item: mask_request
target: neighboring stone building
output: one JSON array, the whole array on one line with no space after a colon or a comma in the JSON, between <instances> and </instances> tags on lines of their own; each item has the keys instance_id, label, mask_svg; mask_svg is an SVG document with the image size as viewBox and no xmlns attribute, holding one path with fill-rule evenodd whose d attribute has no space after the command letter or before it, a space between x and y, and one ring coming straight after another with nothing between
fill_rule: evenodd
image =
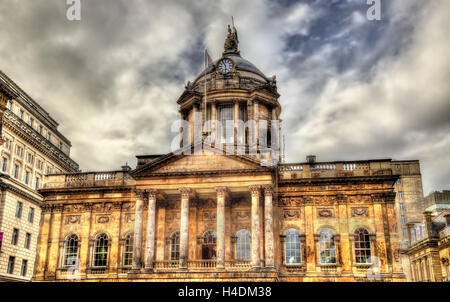
<instances>
[{"instance_id":1,"label":"neighboring stone building","mask_svg":"<svg viewBox=\"0 0 450 302\"><path fill-rule=\"evenodd\" d=\"M0 97L6 108L2 115L2 129L1 136L3 143L0 148L0 252L0 280L9 280L24 281L31 280L33 273L40 224L42 197L36 190L42 187L46 180L46 174L50 173L73 172L78 171L78 165L69 157L71 144L57 129L58 123L15 83L0 71Z\"/></svg>"},{"instance_id":2,"label":"neighboring stone building","mask_svg":"<svg viewBox=\"0 0 450 302\"><path fill-rule=\"evenodd\" d=\"M412 280L418 282L450 281L450 270L449 266L450 252L450 203L444 204L443 202L429 206L425 211L423 220L415 223L408 223L408 231L411 243L409 248L406 253L408 255L412 274Z\"/></svg>"},{"instance_id":3,"label":"neighboring stone building","mask_svg":"<svg viewBox=\"0 0 450 302\"><path fill-rule=\"evenodd\" d=\"M138 156L137 168L131 171L126 167L120 171L49 175L44 187L38 191L44 196L43 216L34 281L50 280L189 281L365 281L375 280L404 281L400 257L394 185L399 177L396 172L400 164L388 159L344 162L316 162L313 157L299 164L277 164L279 137L276 131L281 111L275 76L269 79L251 63L240 56L236 30L229 29L223 57L212 64L192 82L186 85L186 89L178 100L181 115L192 127L182 130L182 149L163 155ZM195 116L220 121L201 131L200 140L191 130L197 126ZM277 121L264 130L257 122L243 133L238 128L239 121ZM245 154L234 152L222 154L227 147L245 150ZM268 133L267 146L261 137L255 138L255 133ZM211 141L212 130L222 126L221 131ZM223 133L234 133L231 139Z\"/></svg>"}]
</instances>

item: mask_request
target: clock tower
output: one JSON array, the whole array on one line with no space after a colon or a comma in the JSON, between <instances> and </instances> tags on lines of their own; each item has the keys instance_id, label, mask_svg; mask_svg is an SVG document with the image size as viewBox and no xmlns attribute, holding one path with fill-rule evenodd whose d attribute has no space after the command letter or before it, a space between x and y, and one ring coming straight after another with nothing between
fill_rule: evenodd
<instances>
[{"instance_id":1,"label":"clock tower","mask_svg":"<svg viewBox=\"0 0 450 302\"><path fill-rule=\"evenodd\" d=\"M190 144L198 142L208 143L217 148L225 148L241 155L245 154L258 159L278 162L280 158L279 150L280 144L280 117L281 109L275 76L268 78L253 64L242 57L238 48L239 42L236 28L228 26L228 33L224 45L224 51L221 58L212 62L196 78L193 82L188 82L184 91L177 101L182 120L187 122L189 129L181 129L184 133L182 147L186 147ZM201 129L201 131L194 131L194 129Z\"/></svg>"}]
</instances>

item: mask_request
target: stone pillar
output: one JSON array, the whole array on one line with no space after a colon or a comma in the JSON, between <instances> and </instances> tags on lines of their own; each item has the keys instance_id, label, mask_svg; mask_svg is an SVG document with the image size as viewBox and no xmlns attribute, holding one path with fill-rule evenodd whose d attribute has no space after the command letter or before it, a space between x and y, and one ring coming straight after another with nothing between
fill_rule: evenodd
<instances>
[{"instance_id":1,"label":"stone pillar","mask_svg":"<svg viewBox=\"0 0 450 302\"><path fill-rule=\"evenodd\" d=\"M191 192L191 188L180 188L179 190L181 194L181 207L180 230L180 268L187 268L188 252L189 227L189 196Z\"/></svg>"},{"instance_id":2,"label":"stone pillar","mask_svg":"<svg viewBox=\"0 0 450 302\"><path fill-rule=\"evenodd\" d=\"M142 243L143 221L143 214L144 200L146 196L146 190L136 190L135 192L136 196L135 215L134 237L133 246L133 260L132 265L133 269L140 269L141 262L142 248Z\"/></svg>"},{"instance_id":3,"label":"stone pillar","mask_svg":"<svg viewBox=\"0 0 450 302\"><path fill-rule=\"evenodd\" d=\"M216 187L215 189L217 193L217 233L217 269L223 269L225 265L225 203L228 191L226 187Z\"/></svg>"},{"instance_id":4,"label":"stone pillar","mask_svg":"<svg viewBox=\"0 0 450 302\"><path fill-rule=\"evenodd\" d=\"M261 265L260 254L260 230L259 211L260 185L250 185L249 189L251 193L251 253L252 267L255 269L259 269Z\"/></svg>"},{"instance_id":5,"label":"stone pillar","mask_svg":"<svg viewBox=\"0 0 450 302\"><path fill-rule=\"evenodd\" d=\"M264 223L265 237L264 235L265 241L265 267L274 268L274 246L273 223L273 200L272 202L273 194L273 185L264 185L264 196L265 200L264 209Z\"/></svg>"},{"instance_id":6,"label":"stone pillar","mask_svg":"<svg viewBox=\"0 0 450 302\"><path fill-rule=\"evenodd\" d=\"M156 196L158 191L154 189L150 189L148 192L148 206L147 229L146 240L147 252L145 262L145 270L152 270L155 257L155 240L156 226L155 222L156 218Z\"/></svg>"}]
</instances>

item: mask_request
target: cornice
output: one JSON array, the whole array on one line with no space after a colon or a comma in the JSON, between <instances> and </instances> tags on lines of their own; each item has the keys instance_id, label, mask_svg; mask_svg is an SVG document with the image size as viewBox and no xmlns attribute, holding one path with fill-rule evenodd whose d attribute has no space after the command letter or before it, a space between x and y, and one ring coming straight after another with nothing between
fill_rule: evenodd
<instances>
[{"instance_id":1,"label":"cornice","mask_svg":"<svg viewBox=\"0 0 450 302\"><path fill-rule=\"evenodd\" d=\"M40 206L42 206L42 204L43 200L39 199L24 191L19 187L11 184L6 183L1 180L0 181L0 187L1 191L9 190L25 198L34 202Z\"/></svg>"},{"instance_id":2,"label":"cornice","mask_svg":"<svg viewBox=\"0 0 450 302\"><path fill-rule=\"evenodd\" d=\"M74 172L79 170L79 165L68 156L60 150L35 130L9 110L7 110L4 115L3 122L5 126L6 126L41 152L49 157L55 161L60 165L67 171Z\"/></svg>"}]
</instances>

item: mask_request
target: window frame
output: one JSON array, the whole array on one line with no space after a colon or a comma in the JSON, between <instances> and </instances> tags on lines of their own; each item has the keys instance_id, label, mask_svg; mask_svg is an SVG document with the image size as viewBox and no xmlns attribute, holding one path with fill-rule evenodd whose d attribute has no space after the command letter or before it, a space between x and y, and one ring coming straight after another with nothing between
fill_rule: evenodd
<instances>
[{"instance_id":1,"label":"window frame","mask_svg":"<svg viewBox=\"0 0 450 302\"><path fill-rule=\"evenodd\" d=\"M367 228L362 227L357 229L356 229L354 233L354 247L355 263L361 265L366 265L373 264L372 257L370 234ZM357 251L364 251L364 256L362 256L358 255ZM359 259L366 258L365 262L358 261L358 257ZM363 240L359 240L361 233L364 237ZM364 247L361 247L361 243L364 243ZM357 247L357 244L359 244L359 247Z\"/></svg>"},{"instance_id":2,"label":"window frame","mask_svg":"<svg viewBox=\"0 0 450 302\"><path fill-rule=\"evenodd\" d=\"M29 249L30 249L31 245L31 238L32 234L27 232L26 235L24 243L24 248Z\"/></svg>"},{"instance_id":3,"label":"window frame","mask_svg":"<svg viewBox=\"0 0 450 302\"><path fill-rule=\"evenodd\" d=\"M26 277L28 266L28 260L26 259L22 259L21 270L20 274L22 277Z\"/></svg>"},{"instance_id":4,"label":"window frame","mask_svg":"<svg viewBox=\"0 0 450 302\"><path fill-rule=\"evenodd\" d=\"M318 243L319 249L319 263L324 265L331 264L337 264L336 243L334 232L331 228L322 228L319 233L319 239ZM331 260L327 261L325 261L328 257ZM322 254L325 253L325 256Z\"/></svg>"},{"instance_id":5,"label":"window frame","mask_svg":"<svg viewBox=\"0 0 450 302\"><path fill-rule=\"evenodd\" d=\"M251 234L248 230L244 229L242 229L236 232L236 236L235 255L235 260L250 260L251 258Z\"/></svg>"},{"instance_id":6,"label":"window frame","mask_svg":"<svg viewBox=\"0 0 450 302\"><path fill-rule=\"evenodd\" d=\"M68 261L73 259L74 256L77 260L79 257L79 246L80 240L77 234L71 234L65 237L67 238L64 240L62 266L65 267L70 267L76 264L77 263L70 262Z\"/></svg>"},{"instance_id":7,"label":"window frame","mask_svg":"<svg viewBox=\"0 0 450 302\"><path fill-rule=\"evenodd\" d=\"M7 273L10 274L14 274L15 260L15 256L9 256L8 262Z\"/></svg>"},{"instance_id":8,"label":"window frame","mask_svg":"<svg viewBox=\"0 0 450 302\"><path fill-rule=\"evenodd\" d=\"M13 228L13 231L11 241L11 245L17 246L19 239L19 229L15 228Z\"/></svg>"},{"instance_id":9,"label":"window frame","mask_svg":"<svg viewBox=\"0 0 450 302\"><path fill-rule=\"evenodd\" d=\"M284 264L287 265L298 265L302 264L301 242L300 237L300 233L297 229L293 228L289 228L285 233L284 252ZM294 258L293 262L288 262L288 259L291 259L293 256ZM293 241L291 240L296 239ZM298 262L297 260L298 257Z\"/></svg>"},{"instance_id":10,"label":"window frame","mask_svg":"<svg viewBox=\"0 0 450 302\"><path fill-rule=\"evenodd\" d=\"M176 261L175 260L180 260L180 233L179 231L175 231L170 237L170 254L169 252L170 260Z\"/></svg>"},{"instance_id":11,"label":"window frame","mask_svg":"<svg viewBox=\"0 0 450 302\"><path fill-rule=\"evenodd\" d=\"M16 207L16 211L15 216L16 218L20 219L22 218L23 204L21 201L17 201Z\"/></svg>"},{"instance_id":12,"label":"window frame","mask_svg":"<svg viewBox=\"0 0 450 302\"><path fill-rule=\"evenodd\" d=\"M102 234L97 235L95 239L94 245L93 256L93 265L91 265L95 268L103 268L108 266L109 247L110 241L109 236L105 233L100 233ZM98 257L102 257L103 254L104 259L96 258ZM102 249L103 247L103 250L99 250Z\"/></svg>"},{"instance_id":13,"label":"window frame","mask_svg":"<svg viewBox=\"0 0 450 302\"><path fill-rule=\"evenodd\" d=\"M127 235L126 235L124 240L123 247L123 258L122 262L124 267L131 267L133 263L133 258L134 254L133 251L134 239L134 235L135 234L131 233Z\"/></svg>"}]
</instances>

